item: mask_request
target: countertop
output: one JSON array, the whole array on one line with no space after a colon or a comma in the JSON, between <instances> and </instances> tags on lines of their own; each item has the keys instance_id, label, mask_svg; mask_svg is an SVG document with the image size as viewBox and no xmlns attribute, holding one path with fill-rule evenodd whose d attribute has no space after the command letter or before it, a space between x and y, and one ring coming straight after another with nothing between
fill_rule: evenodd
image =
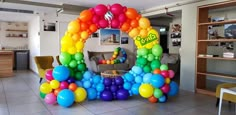
<instances>
[{"instance_id":1,"label":"countertop","mask_svg":"<svg viewBox=\"0 0 236 115\"><path fill-rule=\"evenodd\" d=\"M0 50L0 54L13 54L13 51L10 51Z\"/></svg>"}]
</instances>

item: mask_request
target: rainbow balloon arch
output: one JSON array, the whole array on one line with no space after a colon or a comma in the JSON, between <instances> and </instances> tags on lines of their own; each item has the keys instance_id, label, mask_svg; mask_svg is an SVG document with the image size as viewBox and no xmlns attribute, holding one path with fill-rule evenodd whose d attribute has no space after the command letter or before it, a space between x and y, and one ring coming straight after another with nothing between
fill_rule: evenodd
<instances>
[{"instance_id":1,"label":"rainbow balloon arch","mask_svg":"<svg viewBox=\"0 0 236 115\"><path fill-rule=\"evenodd\" d=\"M168 66L165 64L161 64L160 59L162 55L162 48L159 44L159 35L157 31L150 26L150 22L147 18L143 17L133 8L128 8L117 3L110 6L101 4L87 10L82 11L77 19L70 22L67 30L61 41L61 53L59 59L62 65L57 66L52 70L48 70L45 75L47 82L41 84L40 89L40 97L48 104L53 104L57 103L61 106L66 107L70 107L75 102L81 102L87 99L90 100L100 99L105 101L120 100L127 100L129 96L136 95L140 95L145 98L147 98L151 103L162 102L160 103L166 102L168 96L175 96L178 92L178 87L177 83L171 80L174 76L174 72L172 70L168 70ZM99 75L97 75L87 69L84 59L83 51L84 45L89 36L101 28L115 28L127 33L134 41L138 49L137 52L137 56L136 65L129 71L122 76L118 76L114 78L105 78Z\"/></svg>"}]
</instances>

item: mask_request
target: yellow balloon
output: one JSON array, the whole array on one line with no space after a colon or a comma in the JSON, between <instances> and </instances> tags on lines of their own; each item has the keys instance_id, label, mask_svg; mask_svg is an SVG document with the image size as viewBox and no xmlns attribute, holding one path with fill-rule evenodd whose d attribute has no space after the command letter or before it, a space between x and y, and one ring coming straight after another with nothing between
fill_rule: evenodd
<instances>
[{"instance_id":1,"label":"yellow balloon","mask_svg":"<svg viewBox=\"0 0 236 115\"><path fill-rule=\"evenodd\" d=\"M113 61L112 59L111 64L114 64L114 60Z\"/></svg>"},{"instance_id":2,"label":"yellow balloon","mask_svg":"<svg viewBox=\"0 0 236 115\"><path fill-rule=\"evenodd\" d=\"M168 84L169 84L171 80L169 79L171 78L165 78L165 83Z\"/></svg>"},{"instance_id":3,"label":"yellow balloon","mask_svg":"<svg viewBox=\"0 0 236 115\"><path fill-rule=\"evenodd\" d=\"M147 37L148 33L149 32L145 29L141 29L139 35L143 38Z\"/></svg>"},{"instance_id":4,"label":"yellow balloon","mask_svg":"<svg viewBox=\"0 0 236 115\"><path fill-rule=\"evenodd\" d=\"M52 90L52 89L49 83L43 83L42 85L41 83L40 90L41 92L47 94L51 92Z\"/></svg>"},{"instance_id":5,"label":"yellow balloon","mask_svg":"<svg viewBox=\"0 0 236 115\"><path fill-rule=\"evenodd\" d=\"M129 36L132 38L136 37L139 33L139 29L138 28L134 28L129 32Z\"/></svg>"},{"instance_id":6,"label":"yellow balloon","mask_svg":"<svg viewBox=\"0 0 236 115\"><path fill-rule=\"evenodd\" d=\"M145 44L145 48L150 49L154 46L152 45L154 44L150 43L146 45Z\"/></svg>"},{"instance_id":7,"label":"yellow balloon","mask_svg":"<svg viewBox=\"0 0 236 115\"><path fill-rule=\"evenodd\" d=\"M80 41L76 43L77 52L78 50L81 51L84 47L84 43Z\"/></svg>"},{"instance_id":8,"label":"yellow balloon","mask_svg":"<svg viewBox=\"0 0 236 115\"><path fill-rule=\"evenodd\" d=\"M59 88L60 84L61 83L57 80L52 80L51 82L50 80L50 85L52 89L56 89Z\"/></svg>"},{"instance_id":9,"label":"yellow balloon","mask_svg":"<svg viewBox=\"0 0 236 115\"><path fill-rule=\"evenodd\" d=\"M81 38L86 40L89 36L88 32L87 31L83 31L82 33L81 31Z\"/></svg>"},{"instance_id":10,"label":"yellow balloon","mask_svg":"<svg viewBox=\"0 0 236 115\"><path fill-rule=\"evenodd\" d=\"M87 93L84 88L79 87L74 91L75 97L75 102L81 102L85 100L87 96Z\"/></svg>"},{"instance_id":11,"label":"yellow balloon","mask_svg":"<svg viewBox=\"0 0 236 115\"><path fill-rule=\"evenodd\" d=\"M150 23L149 19L143 17L139 19L139 26L144 29L146 29L150 27Z\"/></svg>"},{"instance_id":12,"label":"yellow balloon","mask_svg":"<svg viewBox=\"0 0 236 115\"><path fill-rule=\"evenodd\" d=\"M80 24L78 20L75 20L71 21L68 25L68 29L67 27L68 31L68 32L72 33L76 33L79 32L80 28Z\"/></svg>"},{"instance_id":13,"label":"yellow balloon","mask_svg":"<svg viewBox=\"0 0 236 115\"><path fill-rule=\"evenodd\" d=\"M68 53L71 54L75 54L77 50L75 47L71 47L68 49Z\"/></svg>"},{"instance_id":14,"label":"yellow balloon","mask_svg":"<svg viewBox=\"0 0 236 115\"><path fill-rule=\"evenodd\" d=\"M139 89L139 92L142 97L147 98L151 97L153 95L154 89L152 85L148 84L142 84Z\"/></svg>"}]
</instances>

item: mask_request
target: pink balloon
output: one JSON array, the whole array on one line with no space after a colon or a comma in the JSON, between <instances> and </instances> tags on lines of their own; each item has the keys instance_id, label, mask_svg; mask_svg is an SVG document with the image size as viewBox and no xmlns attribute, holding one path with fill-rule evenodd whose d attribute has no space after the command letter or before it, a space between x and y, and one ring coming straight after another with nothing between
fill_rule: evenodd
<instances>
[{"instance_id":1,"label":"pink balloon","mask_svg":"<svg viewBox=\"0 0 236 115\"><path fill-rule=\"evenodd\" d=\"M98 15L104 15L108 10L108 9L105 5L101 4L97 5L94 9L95 13Z\"/></svg>"},{"instance_id":2,"label":"pink balloon","mask_svg":"<svg viewBox=\"0 0 236 115\"><path fill-rule=\"evenodd\" d=\"M45 75L46 79L46 80L50 81L54 79L53 75L52 74L53 70L51 69L49 70L47 70Z\"/></svg>"},{"instance_id":3,"label":"pink balloon","mask_svg":"<svg viewBox=\"0 0 236 115\"><path fill-rule=\"evenodd\" d=\"M125 5L123 8L123 12L126 12L127 11L127 7Z\"/></svg>"},{"instance_id":4,"label":"pink balloon","mask_svg":"<svg viewBox=\"0 0 236 115\"><path fill-rule=\"evenodd\" d=\"M174 71L172 70L168 70L169 76L169 78L173 78L175 75Z\"/></svg>"},{"instance_id":5,"label":"pink balloon","mask_svg":"<svg viewBox=\"0 0 236 115\"><path fill-rule=\"evenodd\" d=\"M61 90L66 89L68 89L69 84L65 81L64 81L60 83L60 88Z\"/></svg>"},{"instance_id":6,"label":"pink balloon","mask_svg":"<svg viewBox=\"0 0 236 115\"><path fill-rule=\"evenodd\" d=\"M118 28L120 24L120 22L116 19L112 19L111 23L111 27L114 28Z\"/></svg>"},{"instance_id":7,"label":"pink balloon","mask_svg":"<svg viewBox=\"0 0 236 115\"><path fill-rule=\"evenodd\" d=\"M120 22L122 23L126 21L126 19L127 19L125 14L123 13L118 16L120 17L118 17Z\"/></svg>"},{"instance_id":8,"label":"pink balloon","mask_svg":"<svg viewBox=\"0 0 236 115\"><path fill-rule=\"evenodd\" d=\"M50 93L46 95L44 99L44 101L48 104L54 104L56 101L56 96L52 93Z\"/></svg>"},{"instance_id":9,"label":"pink balloon","mask_svg":"<svg viewBox=\"0 0 236 115\"><path fill-rule=\"evenodd\" d=\"M163 75L164 77L165 78L169 77L169 72L166 70L162 70L161 73L162 77Z\"/></svg>"},{"instance_id":10,"label":"pink balloon","mask_svg":"<svg viewBox=\"0 0 236 115\"><path fill-rule=\"evenodd\" d=\"M99 22L100 29L101 28L106 28L108 25L108 21L104 19L101 19Z\"/></svg>"},{"instance_id":11,"label":"pink balloon","mask_svg":"<svg viewBox=\"0 0 236 115\"><path fill-rule=\"evenodd\" d=\"M95 14L94 9L95 8L89 8L89 11L91 11L93 15Z\"/></svg>"},{"instance_id":12,"label":"pink balloon","mask_svg":"<svg viewBox=\"0 0 236 115\"><path fill-rule=\"evenodd\" d=\"M123 12L123 8L122 5L121 5L117 3L112 5L110 10L113 14L118 15L122 13Z\"/></svg>"},{"instance_id":13,"label":"pink balloon","mask_svg":"<svg viewBox=\"0 0 236 115\"><path fill-rule=\"evenodd\" d=\"M100 19L101 18L97 15L94 15L92 19L93 23L98 23Z\"/></svg>"},{"instance_id":14,"label":"pink balloon","mask_svg":"<svg viewBox=\"0 0 236 115\"><path fill-rule=\"evenodd\" d=\"M163 92L164 93L168 93L170 90L170 86L167 84L166 84L160 88Z\"/></svg>"}]
</instances>

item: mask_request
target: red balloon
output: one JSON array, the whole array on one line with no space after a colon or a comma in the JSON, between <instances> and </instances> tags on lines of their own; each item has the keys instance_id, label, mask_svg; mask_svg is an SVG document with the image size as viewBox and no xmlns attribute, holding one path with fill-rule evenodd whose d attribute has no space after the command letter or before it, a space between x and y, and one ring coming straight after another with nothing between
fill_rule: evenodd
<instances>
[{"instance_id":1,"label":"red balloon","mask_svg":"<svg viewBox=\"0 0 236 115\"><path fill-rule=\"evenodd\" d=\"M134 28L135 28L139 26L139 22L138 21L134 19L135 20L131 20L131 24L130 25Z\"/></svg>"},{"instance_id":2,"label":"red balloon","mask_svg":"<svg viewBox=\"0 0 236 115\"><path fill-rule=\"evenodd\" d=\"M124 22L126 21L126 16L123 12L122 14L120 14L118 18L119 18L119 21L123 23Z\"/></svg>"},{"instance_id":3,"label":"red balloon","mask_svg":"<svg viewBox=\"0 0 236 115\"><path fill-rule=\"evenodd\" d=\"M92 33L97 31L98 27L97 28L96 24L91 24L89 28Z\"/></svg>"},{"instance_id":4,"label":"red balloon","mask_svg":"<svg viewBox=\"0 0 236 115\"><path fill-rule=\"evenodd\" d=\"M94 15L92 19L93 23L98 23L100 19L101 18L97 15Z\"/></svg>"},{"instance_id":5,"label":"red balloon","mask_svg":"<svg viewBox=\"0 0 236 115\"><path fill-rule=\"evenodd\" d=\"M164 78L168 78L169 77L169 73L168 70L163 70L162 69L161 74Z\"/></svg>"},{"instance_id":6,"label":"red balloon","mask_svg":"<svg viewBox=\"0 0 236 115\"><path fill-rule=\"evenodd\" d=\"M102 28L106 28L108 25L108 21L104 19L101 19L99 22L99 26Z\"/></svg>"},{"instance_id":7,"label":"red balloon","mask_svg":"<svg viewBox=\"0 0 236 115\"><path fill-rule=\"evenodd\" d=\"M106 60L102 60L102 64L106 64Z\"/></svg>"},{"instance_id":8,"label":"red balloon","mask_svg":"<svg viewBox=\"0 0 236 115\"><path fill-rule=\"evenodd\" d=\"M155 103L159 100L153 96L151 96L148 100L150 101L148 102Z\"/></svg>"},{"instance_id":9,"label":"red balloon","mask_svg":"<svg viewBox=\"0 0 236 115\"><path fill-rule=\"evenodd\" d=\"M110 10L113 14L118 15L122 13L123 9L122 5L121 5L117 3L118 4L113 4L110 9Z\"/></svg>"},{"instance_id":10,"label":"red balloon","mask_svg":"<svg viewBox=\"0 0 236 115\"><path fill-rule=\"evenodd\" d=\"M94 9L95 13L98 15L104 15L108 10L108 9L105 5L101 4L97 5Z\"/></svg>"},{"instance_id":11,"label":"red balloon","mask_svg":"<svg viewBox=\"0 0 236 115\"><path fill-rule=\"evenodd\" d=\"M129 30L130 26L129 23L126 22L122 24L121 29L121 30L125 32Z\"/></svg>"},{"instance_id":12,"label":"red balloon","mask_svg":"<svg viewBox=\"0 0 236 115\"><path fill-rule=\"evenodd\" d=\"M167 84L166 84L160 88L163 92L164 93L168 93L170 90L170 86Z\"/></svg>"},{"instance_id":13,"label":"red balloon","mask_svg":"<svg viewBox=\"0 0 236 115\"><path fill-rule=\"evenodd\" d=\"M84 22L91 20L93 16L92 12L89 10L83 10L80 14L80 15L79 19Z\"/></svg>"},{"instance_id":14,"label":"red balloon","mask_svg":"<svg viewBox=\"0 0 236 115\"><path fill-rule=\"evenodd\" d=\"M127 8L127 11L125 12L126 16L130 19L136 19L136 18L138 15L137 11L135 10L137 9L131 8Z\"/></svg>"},{"instance_id":15,"label":"red balloon","mask_svg":"<svg viewBox=\"0 0 236 115\"><path fill-rule=\"evenodd\" d=\"M79 28L83 31L88 29L89 27L89 25L87 23L83 22L81 22L80 25L81 27Z\"/></svg>"},{"instance_id":16,"label":"red balloon","mask_svg":"<svg viewBox=\"0 0 236 115\"><path fill-rule=\"evenodd\" d=\"M120 22L116 19L112 19L111 23L111 27L114 28L118 28L120 24Z\"/></svg>"}]
</instances>

